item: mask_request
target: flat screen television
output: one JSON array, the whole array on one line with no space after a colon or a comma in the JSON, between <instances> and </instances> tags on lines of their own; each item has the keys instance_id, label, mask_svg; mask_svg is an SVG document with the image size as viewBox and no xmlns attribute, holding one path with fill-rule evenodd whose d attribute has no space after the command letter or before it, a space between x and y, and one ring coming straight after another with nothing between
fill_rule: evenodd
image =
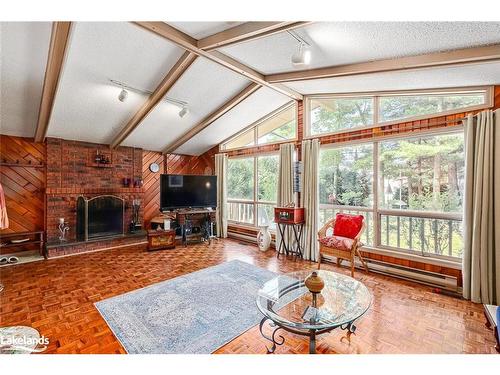
<instances>
[{"instance_id":1,"label":"flat screen television","mask_svg":"<svg viewBox=\"0 0 500 375\"><path fill-rule=\"evenodd\" d=\"M217 177L204 175L184 175L162 174L160 180L160 207L161 211L166 211L179 208L187 208L191 207L195 208L206 207L216 208L217 204Z\"/></svg>"}]
</instances>

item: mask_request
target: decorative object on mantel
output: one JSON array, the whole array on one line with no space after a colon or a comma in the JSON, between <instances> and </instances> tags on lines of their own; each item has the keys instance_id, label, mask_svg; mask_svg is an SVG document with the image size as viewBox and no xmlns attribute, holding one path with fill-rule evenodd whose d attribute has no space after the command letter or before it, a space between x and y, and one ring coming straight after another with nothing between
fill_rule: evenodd
<instances>
[{"instance_id":1,"label":"decorative object on mantel","mask_svg":"<svg viewBox=\"0 0 500 375\"><path fill-rule=\"evenodd\" d=\"M104 153L98 149L94 153L91 149L91 153L89 157L89 165L93 167L112 167L112 152Z\"/></svg>"},{"instance_id":2,"label":"decorative object on mantel","mask_svg":"<svg viewBox=\"0 0 500 375\"><path fill-rule=\"evenodd\" d=\"M126 187L130 187L131 181L131 179L126 177L124 177L122 183L123 181L123 186Z\"/></svg>"},{"instance_id":3,"label":"decorative object on mantel","mask_svg":"<svg viewBox=\"0 0 500 375\"><path fill-rule=\"evenodd\" d=\"M62 242L66 241L66 232L69 231L69 226L65 223L65 219L63 218L59 218L59 223L58 228L60 232L59 240Z\"/></svg>"},{"instance_id":4,"label":"decorative object on mantel","mask_svg":"<svg viewBox=\"0 0 500 375\"><path fill-rule=\"evenodd\" d=\"M136 178L134 181L134 187L139 188L143 186L143 182L142 178Z\"/></svg>"}]
</instances>

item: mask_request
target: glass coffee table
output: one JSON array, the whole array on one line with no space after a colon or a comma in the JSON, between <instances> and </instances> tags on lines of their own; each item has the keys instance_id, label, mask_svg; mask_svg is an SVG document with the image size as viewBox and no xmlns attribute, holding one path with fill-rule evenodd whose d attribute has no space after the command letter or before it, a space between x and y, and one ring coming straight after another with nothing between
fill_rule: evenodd
<instances>
[{"instance_id":1,"label":"glass coffee table","mask_svg":"<svg viewBox=\"0 0 500 375\"><path fill-rule=\"evenodd\" d=\"M313 271L302 271L281 275L265 283L258 293L257 305L264 317L260 323L260 331L263 337L270 341L272 345L267 348L268 353L273 353L278 345L282 345L286 339L277 332L282 330L310 337L309 353L316 353L316 336L330 331L338 327L347 331L348 340L356 329L354 322L368 311L371 304L372 296L364 284L350 277L333 272L320 270L318 274L324 281L325 285L320 294L313 294L306 287L304 281ZM267 320L272 329L271 335L265 334L263 329Z\"/></svg>"}]
</instances>

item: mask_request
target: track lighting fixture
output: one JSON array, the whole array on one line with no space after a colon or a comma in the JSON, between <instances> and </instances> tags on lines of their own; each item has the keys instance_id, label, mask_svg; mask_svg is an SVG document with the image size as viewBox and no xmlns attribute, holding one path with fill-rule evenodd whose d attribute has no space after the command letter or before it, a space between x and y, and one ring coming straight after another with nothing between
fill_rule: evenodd
<instances>
[{"instance_id":1,"label":"track lighting fixture","mask_svg":"<svg viewBox=\"0 0 500 375\"><path fill-rule=\"evenodd\" d=\"M118 97L119 101L124 102L125 102L128 96L128 91L124 89L122 89Z\"/></svg>"},{"instance_id":2,"label":"track lighting fixture","mask_svg":"<svg viewBox=\"0 0 500 375\"><path fill-rule=\"evenodd\" d=\"M189 113L189 110L187 106L183 106L181 110L180 110L178 114L179 116L179 117L183 118L185 115Z\"/></svg>"},{"instance_id":3,"label":"track lighting fixture","mask_svg":"<svg viewBox=\"0 0 500 375\"><path fill-rule=\"evenodd\" d=\"M310 45L300 36L294 32L289 30L288 32L298 43L296 52L292 54L291 59L292 65L295 67L302 67L310 64L311 60L311 54Z\"/></svg>"},{"instance_id":4,"label":"track lighting fixture","mask_svg":"<svg viewBox=\"0 0 500 375\"><path fill-rule=\"evenodd\" d=\"M118 100L121 102L125 102L127 98L130 91L138 93L144 95L150 95L154 92L148 90L140 89L132 87L128 84L112 79L108 79L113 85L118 86L121 90L118 96ZM180 109L178 113L179 117L183 118L185 116L189 113L189 108L187 102L168 97L164 97L163 100L179 108Z\"/></svg>"},{"instance_id":5,"label":"track lighting fixture","mask_svg":"<svg viewBox=\"0 0 500 375\"><path fill-rule=\"evenodd\" d=\"M292 55L291 59L293 66L298 67L306 65L309 65L311 60L311 52L308 47L304 44L300 43L296 52Z\"/></svg>"}]
</instances>

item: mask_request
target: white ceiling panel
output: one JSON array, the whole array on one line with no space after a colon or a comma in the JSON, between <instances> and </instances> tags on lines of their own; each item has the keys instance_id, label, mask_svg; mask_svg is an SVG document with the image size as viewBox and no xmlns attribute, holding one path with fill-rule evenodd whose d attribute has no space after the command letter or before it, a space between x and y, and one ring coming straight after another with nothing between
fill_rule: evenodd
<instances>
[{"instance_id":1,"label":"white ceiling panel","mask_svg":"<svg viewBox=\"0 0 500 375\"><path fill-rule=\"evenodd\" d=\"M69 48L57 94L48 132L48 136L100 143L110 143L113 137L130 119L146 99L145 95L130 92L126 102L120 102L117 98L121 89L111 84L108 79L118 80L132 87L143 90L154 90L184 51L164 39L130 23L120 22L86 22L73 24Z\"/></svg>"},{"instance_id":2,"label":"white ceiling panel","mask_svg":"<svg viewBox=\"0 0 500 375\"><path fill-rule=\"evenodd\" d=\"M418 89L456 87L500 84L500 62L492 63L472 64L461 66L455 66L436 68L367 74L360 75L292 82L285 84L291 88L304 94L331 93L340 93Z\"/></svg>"},{"instance_id":3,"label":"white ceiling panel","mask_svg":"<svg viewBox=\"0 0 500 375\"><path fill-rule=\"evenodd\" d=\"M45 22L0 22L0 133L4 134L27 137L33 137L35 132L49 47L51 32L51 23Z\"/></svg>"},{"instance_id":4,"label":"white ceiling panel","mask_svg":"<svg viewBox=\"0 0 500 375\"><path fill-rule=\"evenodd\" d=\"M263 87L247 98L238 105L225 114L176 150L176 153L192 155L199 155L207 151L227 138L233 135L291 100L289 98L271 89Z\"/></svg>"},{"instance_id":5,"label":"white ceiling panel","mask_svg":"<svg viewBox=\"0 0 500 375\"><path fill-rule=\"evenodd\" d=\"M500 22L318 22L295 30L295 32L311 45L312 59L308 69L406 56L491 44L500 43ZM298 43L290 34L284 32L267 37L222 48L221 51L265 74L270 74L295 70L291 62L291 55L296 51Z\"/></svg>"},{"instance_id":6,"label":"white ceiling panel","mask_svg":"<svg viewBox=\"0 0 500 375\"><path fill-rule=\"evenodd\" d=\"M125 141L124 145L134 146L156 151L162 150L170 143L200 122L217 108L233 97L251 82L243 77L217 64L202 58L198 58L181 77L167 94L167 97L188 103L189 113L181 119L178 115L180 108L168 103L163 102L152 111Z\"/></svg>"},{"instance_id":7,"label":"white ceiling panel","mask_svg":"<svg viewBox=\"0 0 500 375\"><path fill-rule=\"evenodd\" d=\"M236 26L241 24L244 22L233 22L227 21L229 22L167 22L172 26L196 39L201 39Z\"/></svg>"}]
</instances>

